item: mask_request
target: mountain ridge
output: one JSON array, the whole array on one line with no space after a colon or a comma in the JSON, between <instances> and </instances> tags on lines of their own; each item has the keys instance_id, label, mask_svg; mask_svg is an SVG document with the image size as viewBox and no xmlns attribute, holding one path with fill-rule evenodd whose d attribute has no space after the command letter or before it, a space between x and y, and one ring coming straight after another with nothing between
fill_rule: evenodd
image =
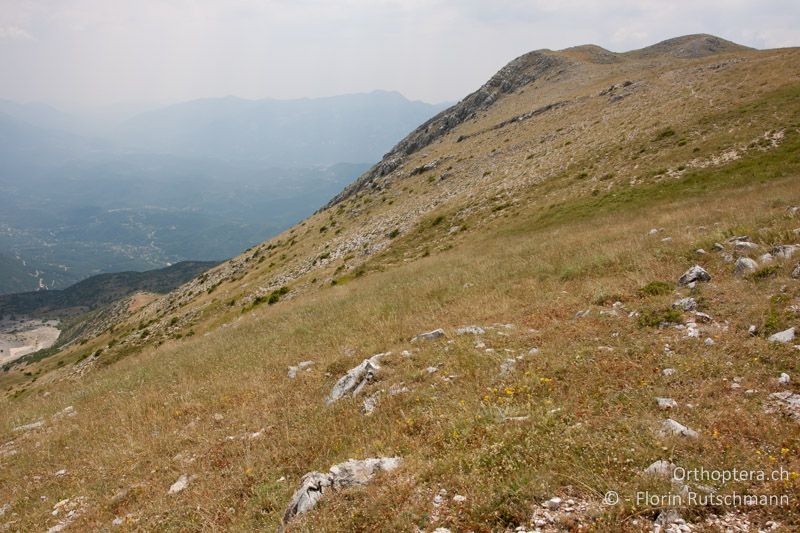
<instances>
[{"instance_id":1,"label":"mountain ridge","mask_svg":"<svg viewBox=\"0 0 800 533\"><path fill-rule=\"evenodd\" d=\"M367 172L341 193L332 199L325 207L330 207L358 192L375 180L387 174L402 165L404 157L412 154L433 142L479 112L491 106L497 99L549 74L555 76L560 74L559 69L564 70L575 65L575 60L571 56L577 53L585 59L587 55L599 64L620 62L628 58L662 58L671 57L683 59L692 59L752 49L706 34L694 34L666 40L644 48L621 53L615 53L593 44L577 46L558 51L543 49L532 51L515 58L494 75L479 89L425 122L401 141Z\"/></svg>"}]
</instances>

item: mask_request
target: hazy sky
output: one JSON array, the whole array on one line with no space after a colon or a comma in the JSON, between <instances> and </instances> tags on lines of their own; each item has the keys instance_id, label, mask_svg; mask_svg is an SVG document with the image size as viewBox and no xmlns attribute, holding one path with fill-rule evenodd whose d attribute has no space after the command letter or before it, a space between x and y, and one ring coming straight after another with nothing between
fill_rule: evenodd
<instances>
[{"instance_id":1,"label":"hazy sky","mask_svg":"<svg viewBox=\"0 0 800 533\"><path fill-rule=\"evenodd\" d=\"M249 98L320 96L384 89L397 90L410 98L431 101L457 100L480 85L508 61L525 52L541 48L557 49L591 42L618 52L641 47L670 37L692 33L711 33L754 47L800 46L800 1L796 0L199 0L0 0L0 97L22 101L44 101L59 105L104 105L126 101L165 102L231 94Z\"/></svg>"}]
</instances>

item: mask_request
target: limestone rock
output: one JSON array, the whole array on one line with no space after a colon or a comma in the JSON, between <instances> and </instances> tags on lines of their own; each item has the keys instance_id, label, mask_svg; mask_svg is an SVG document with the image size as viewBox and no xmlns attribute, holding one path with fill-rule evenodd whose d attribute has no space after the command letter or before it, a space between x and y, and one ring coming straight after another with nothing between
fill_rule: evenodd
<instances>
[{"instance_id":1,"label":"limestone rock","mask_svg":"<svg viewBox=\"0 0 800 533\"><path fill-rule=\"evenodd\" d=\"M670 398L660 397L655 398L659 408L663 410L669 410L677 407L677 403L674 399Z\"/></svg>"},{"instance_id":2,"label":"limestone rock","mask_svg":"<svg viewBox=\"0 0 800 533\"><path fill-rule=\"evenodd\" d=\"M662 528L669 526L672 524L679 524L683 525L685 523L678 512L673 509L665 509L660 512L655 521L655 525Z\"/></svg>"},{"instance_id":3,"label":"limestone rock","mask_svg":"<svg viewBox=\"0 0 800 533\"><path fill-rule=\"evenodd\" d=\"M459 335L469 334L476 335L482 335L486 332L484 329L478 326L473 325L471 326L465 326L457 329L456 332Z\"/></svg>"},{"instance_id":4,"label":"limestone rock","mask_svg":"<svg viewBox=\"0 0 800 533\"><path fill-rule=\"evenodd\" d=\"M795 337L795 328L793 327L788 329L774 334L767 338L769 342L786 343L791 342Z\"/></svg>"},{"instance_id":5,"label":"limestone rock","mask_svg":"<svg viewBox=\"0 0 800 533\"><path fill-rule=\"evenodd\" d=\"M698 265L695 265L688 270L679 278L678 283L681 286L686 286L691 283L702 282L709 282L711 278L707 271Z\"/></svg>"},{"instance_id":6,"label":"limestone rock","mask_svg":"<svg viewBox=\"0 0 800 533\"><path fill-rule=\"evenodd\" d=\"M781 373L780 377L778 379L778 383L781 384L786 385L790 383L791 381L789 374L785 373Z\"/></svg>"},{"instance_id":7,"label":"limestone rock","mask_svg":"<svg viewBox=\"0 0 800 533\"><path fill-rule=\"evenodd\" d=\"M171 485L168 491L168 494L176 494L184 490L188 486L190 479L186 474L182 474L176 482Z\"/></svg>"},{"instance_id":8,"label":"limestone rock","mask_svg":"<svg viewBox=\"0 0 800 533\"><path fill-rule=\"evenodd\" d=\"M734 250L739 253L743 253L745 254L756 250L760 247L756 244L748 241L741 240L743 241L733 241Z\"/></svg>"},{"instance_id":9,"label":"limestone rock","mask_svg":"<svg viewBox=\"0 0 800 533\"><path fill-rule=\"evenodd\" d=\"M363 388L370 382L374 380L376 374L380 368L378 361L389 353L381 353L375 355L368 359L363 360L360 364L349 371L337 381L326 400L327 405L331 405L349 393L354 397L358 395Z\"/></svg>"},{"instance_id":10,"label":"limestone rock","mask_svg":"<svg viewBox=\"0 0 800 533\"><path fill-rule=\"evenodd\" d=\"M695 312L694 314L696 323L697 322L704 323L711 323L714 319L709 315L705 313L699 312Z\"/></svg>"},{"instance_id":11,"label":"limestone rock","mask_svg":"<svg viewBox=\"0 0 800 533\"><path fill-rule=\"evenodd\" d=\"M758 268L758 264L755 260L745 257L741 257L736 260L734 268L734 274L740 277L753 272Z\"/></svg>"},{"instance_id":12,"label":"limestone rock","mask_svg":"<svg viewBox=\"0 0 800 533\"><path fill-rule=\"evenodd\" d=\"M362 407L362 413L366 415L371 415L375 410L377 406L379 397L379 392L369 396L364 399Z\"/></svg>"},{"instance_id":13,"label":"limestone rock","mask_svg":"<svg viewBox=\"0 0 800 533\"><path fill-rule=\"evenodd\" d=\"M543 507L544 507L551 510L558 510L562 503L562 499L558 497L554 497L550 499L543 503Z\"/></svg>"},{"instance_id":14,"label":"limestone rock","mask_svg":"<svg viewBox=\"0 0 800 533\"><path fill-rule=\"evenodd\" d=\"M676 465L668 461L664 460L658 460L653 463L647 467L643 472L647 475L651 475L663 477L668 478L672 478L675 470L677 467Z\"/></svg>"},{"instance_id":15,"label":"limestone rock","mask_svg":"<svg viewBox=\"0 0 800 533\"><path fill-rule=\"evenodd\" d=\"M41 429L44 425L44 421L40 420L34 422L14 427L12 431L15 432L25 432L36 429Z\"/></svg>"},{"instance_id":16,"label":"limestone rock","mask_svg":"<svg viewBox=\"0 0 800 533\"><path fill-rule=\"evenodd\" d=\"M434 340L442 337L446 334L443 329L439 328L428 332L419 334L413 337L411 340L412 343L417 342L422 340L427 341Z\"/></svg>"},{"instance_id":17,"label":"limestone rock","mask_svg":"<svg viewBox=\"0 0 800 533\"><path fill-rule=\"evenodd\" d=\"M693 311L697 309L697 303L694 298L689 297L683 298L676 301L671 306L676 309L681 309L684 311Z\"/></svg>"},{"instance_id":18,"label":"limestone rock","mask_svg":"<svg viewBox=\"0 0 800 533\"><path fill-rule=\"evenodd\" d=\"M779 259L784 260L790 259L800 248L800 246L794 245L779 245L774 247L771 251L771 255Z\"/></svg>"},{"instance_id":19,"label":"limestone rock","mask_svg":"<svg viewBox=\"0 0 800 533\"><path fill-rule=\"evenodd\" d=\"M301 480L300 486L295 492L284 514L283 521L284 526L296 515L305 513L312 509L317 503L321 499L331 492L345 487L365 485L381 471L392 471L400 465L401 459L397 457L389 458L370 458L362 460L351 460L332 466L327 473L315 472L306 473Z\"/></svg>"},{"instance_id":20,"label":"limestone rock","mask_svg":"<svg viewBox=\"0 0 800 533\"><path fill-rule=\"evenodd\" d=\"M289 366L287 374L290 379L295 379L299 371L306 369L314 364L314 361L303 361L299 363L295 366Z\"/></svg>"},{"instance_id":21,"label":"limestone rock","mask_svg":"<svg viewBox=\"0 0 800 533\"><path fill-rule=\"evenodd\" d=\"M285 524L298 514L304 514L313 508L317 503L333 485L333 479L331 474L325 474L318 472L311 472L304 475L301 480L301 484L294 494L289 506L284 513L283 522Z\"/></svg>"},{"instance_id":22,"label":"limestone rock","mask_svg":"<svg viewBox=\"0 0 800 533\"><path fill-rule=\"evenodd\" d=\"M800 424L800 394L793 393L790 391L783 391L770 394L765 407L765 411L769 413L784 413Z\"/></svg>"},{"instance_id":23,"label":"limestone rock","mask_svg":"<svg viewBox=\"0 0 800 533\"><path fill-rule=\"evenodd\" d=\"M667 418L662 424L659 434L662 436L679 435L691 438L699 438L699 433L683 425L672 419Z\"/></svg>"}]
</instances>

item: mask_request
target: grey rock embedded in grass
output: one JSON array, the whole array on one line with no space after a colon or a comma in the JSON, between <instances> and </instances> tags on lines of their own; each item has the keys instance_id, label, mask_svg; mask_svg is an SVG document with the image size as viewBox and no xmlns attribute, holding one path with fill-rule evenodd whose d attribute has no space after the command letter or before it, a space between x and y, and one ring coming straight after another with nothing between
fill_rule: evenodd
<instances>
[{"instance_id":1,"label":"grey rock embedded in grass","mask_svg":"<svg viewBox=\"0 0 800 533\"><path fill-rule=\"evenodd\" d=\"M760 247L756 244L748 241L741 240L743 241L734 241L733 244L735 251L739 253L748 253L756 250Z\"/></svg>"},{"instance_id":2,"label":"grey rock embedded in grass","mask_svg":"<svg viewBox=\"0 0 800 533\"><path fill-rule=\"evenodd\" d=\"M14 427L12 431L15 432L25 432L36 429L41 429L44 425L44 421L40 420L34 422Z\"/></svg>"},{"instance_id":3,"label":"grey rock embedded in grass","mask_svg":"<svg viewBox=\"0 0 800 533\"><path fill-rule=\"evenodd\" d=\"M657 403L659 408L663 410L669 410L677 407L677 403L674 399L670 398L660 397L656 397L655 399Z\"/></svg>"},{"instance_id":4,"label":"grey rock embedded in grass","mask_svg":"<svg viewBox=\"0 0 800 533\"><path fill-rule=\"evenodd\" d=\"M457 329L456 332L459 335L469 334L476 335L481 335L485 334L485 330L478 326L473 325L471 326L465 326Z\"/></svg>"},{"instance_id":5,"label":"grey rock embedded in grass","mask_svg":"<svg viewBox=\"0 0 800 533\"><path fill-rule=\"evenodd\" d=\"M190 479L186 474L182 474L176 482L171 485L168 491L168 494L176 494L184 490L189 485Z\"/></svg>"},{"instance_id":6,"label":"grey rock embedded in grass","mask_svg":"<svg viewBox=\"0 0 800 533\"><path fill-rule=\"evenodd\" d=\"M678 512L673 509L665 509L660 512L655 521L655 525L661 528L664 528L673 524L685 525L685 523Z\"/></svg>"},{"instance_id":7,"label":"grey rock embedded in grass","mask_svg":"<svg viewBox=\"0 0 800 533\"><path fill-rule=\"evenodd\" d=\"M518 361L514 358L506 358L501 364L500 368L500 372L501 376L507 376L511 374L514 370Z\"/></svg>"},{"instance_id":8,"label":"grey rock embedded in grass","mask_svg":"<svg viewBox=\"0 0 800 533\"><path fill-rule=\"evenodd\" d=\"M352 369L339 379L326 399L328 405L332 404L348 394L351 394L354 398L362 390L364 386L373 380L380 367L378 363L380 359L389 353L379 353L364 361Z\"/></svg>"},{"instance_id":9,"label":"grey rock embedded in grass","mask_svg":"<svg viewBox=\"0 0 800 533\"><path fill-rule=\"evenodd\" d=\"M400 465L401 459L397 457L389 458L370 458L362 460L351 460L332 466L326 474L316 471L305 474L301 480L300 486L295 492L284 514L283 522L284 526L296 515L305 513L312 509L318 502L330 492L343 488L354 486L364 486L381 471L393 471Z\"/></svg>"},{"instance_id":10,"label":"grey rock embedded in grass","mask_svg":"<svg viewBox=\"0 0 800 533\"><path fill-rule=\"evenodd\" d=\"M697 309L697 303L695 299L690 297L682 298L673 303L672 307L676 309L681 309L684 311L693 311Z\"/></svg>"},{"instance_id":11,"label":"grey rock embedded in grass","mask_svg":"<svg viewBox=\"0 0 800 533\"><path fill-rule=\"evenodd\" d=\"M793 393L790 391L783 391L770 394L768 397L765 411L769 413L783 413L787 415L795 421L800 423L800 394Z\"/></svg>"},{"instance_id":12,"label":"grey rock embedded in grass","mask_svg":"<svg viewBox=\"0 0 800 533\"><path fill-rule=\"evenodd\" d=\"M666 377L670 377L676 374L676 369L672 368L666 368L662 370L662 374Z\"/></svg>"},{"instance_id":13,"label":"grey rock embedded in grass","mask_svg":"<svg viewBox=\"0 0 800 533\"><path fill-rule=\"evenodd\" d=\"M695 312L694 314L696 323L697 322L704 323L711 323L714 319L709 315L705 313L699 312Z\"/></svg>"},{"instance_id":14,"label":"grey rock embedded in grass","mask_svg":"<svg viewBox=\"0 0 800 533\"><path fill-rule=\"evenodd\" d=\"M665 460L658 460L647 467L644 471L645 475L650 475L668 478L672 478L677 465Z\"/></svg>"},{"instance_id":15,"label":"grey rock embedded in grass","mask_svg":"<svg viewBox=\"0 0 800 533\"><path fill-rule=\"evenodd\" d=\"M758 264L755 260L745 257L741 257L737 259L734 268L734 274L737 276L743 276L750 273L754 272L758 268Z\"/></svg>"},{"instance_id":16,"label":"grey rock embedded in grass","mask_svg":"<svg viewBox=\"0 0 800 533\"><path fill-rule=\"evenodd\" d=\"M295 366L289 366L287 374L290 379L295 379L299 371L306 369L314 364L314 361L309 360L307 361L303 361L299 363Z\"/></svg>"},{"instance_id":17,"label":"grey rock embedded in grass","mask_svg":"<svg viewBox=\"0 0 800 533\"><path fill-rule=\"evenodd\" d=\"M793 327L788 329L774 334L770 336L767 340L774 343L787 343L792 341L795 337L795 328Z\"/></svg>"},{"instance_id":18,"label":"grey rock embedded in grass","mask_svg":"<svg viewBox=\"0 0 800 533\"><path fill-rule=\"evenodd\" d=\"M365 415L371 415L375 410L377 406L380 393L375 393L365 398L363 402L362 409L362 413Z\"/></svg>"},{"instance_id":19,"label":"grey rock embedded in grass","mask_svg":"<svg viewBox=\"0 0 800 533\"><path fill-rule=\"evenodd\" d=\"M774 247L771 251L771 255L778 259L785 260L789 259L797 252L800 247L796 245L779 245Z\"/></svg>"},{"instance_id":20,"label":"grey rock embedded in grass","mask_svg":"<svg viewBox=\"0 0 800 533\"><path fill-rule=\"evenodd\" d=\"M546 508L552 510L558 510L562 503L562 499L558 497L554 497L541 504Z\"/></svg>"},{"instance_id":21,"label":"grey rock embedded in grass","mask_svg":"<svg viewBox=\"0 0 800 533\"><path fill-rule=\"evenodd\" d=\"M304 475L301 480L301 484L294 494L290 503L284 514L283 523L286 524L296 515L305 513L312 509L323 496L332 488L333 482L332 475L328 473L311 472Z\"/></svg>"},{"instance_id":22,"label":"grey rock embedded in grass","mask_svg":"<svg viewBox=\"0 0 800 533\"><path fill-rule=\"evenodd\" d=\"M704 269L698 265L695 265L688 270L679 278L678 283L681 286L686 286L691 283L704 282L709 282L711 278L710 274Z\"/></svg>"},{"instance_id":23,"label":"grey rock embedded in grass","mask_svg":"<svg viewBox=\"0 0 800 533\"><path fill-rule=\"evenodd\" d=\"M413 337L410 342L414 343L420 341L428 341L437 339L442 337L446 334L443 329L439 328L431 331L419 334Z\"/></svg>"},{"instance_id":24,"label":"grey rock embedded in grass","mask_svg":"<svg viewBox=\"0 0 800 533\"><path fill-rule=\"evenodd\" d=\"M797 279L800 278L800 263L797 263L793 269L790 275L793 279Z\"/></svg>"},{"instance_id":25,"label":"grey rock embedded in grass","mask_svg":"<svg viewBox=\"0 0 800 533\"><path fill-rule=\"evenodd\" d=\"M778 383L781 384L786 385L790 383L791 381L789 374L785 373L781 373L780 377L778 379Z\"/></svg>"},{"instance_id":26,"label":"grey rock embedded in grass","mask_svg":"<svg viewBox=\"0 0 800 533\"><path fill-rule=\"evenodd\" d=\"M672 419L667 418L663 423L658 433L662 436L679 435L691 438L698 438L700 433L683 425Z\"/></svg>"}]
</instances>

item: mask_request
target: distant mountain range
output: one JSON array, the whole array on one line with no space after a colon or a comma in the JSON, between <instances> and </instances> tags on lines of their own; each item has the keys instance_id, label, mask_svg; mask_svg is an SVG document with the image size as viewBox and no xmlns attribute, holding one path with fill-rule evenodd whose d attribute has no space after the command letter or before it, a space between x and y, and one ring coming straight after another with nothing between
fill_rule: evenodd
<instances>
[{"instance_id":1,"label":"distant mountain range","mask_svg":"<svg viewBox=\"0 0 800 533\"><path fill-rule=\"evenodd\" d=\"M340 162L371 162L377 160L393 145L417 125L448 106L408 100L396 92L377 91L366 94L357 94L314 99L280 100L249 100L233 97L197 100L144 113L121 124L115 136L119 142L150 152L229 159L263 161L271 165L286 167L328 165Z\"/></svg>"},{"instance_id":2,"label":"distant mountain range","mask_svg":"<svg viewBox=\"0 0 800 533\"><path fill-rule=\"evenodd\" d=\"M48 106L0 101L0 253L7 258L0 261L0 294L40 288L63 288L88 276L104 272L150 269L189 259L224 259L286 228L311 213L362 172L421 121L435 115L443 106L409 101L397 93L379 91L366 94L286 101L227 98L197 100L158 109L100 128Z\"/></svg>"}]
</instances>

